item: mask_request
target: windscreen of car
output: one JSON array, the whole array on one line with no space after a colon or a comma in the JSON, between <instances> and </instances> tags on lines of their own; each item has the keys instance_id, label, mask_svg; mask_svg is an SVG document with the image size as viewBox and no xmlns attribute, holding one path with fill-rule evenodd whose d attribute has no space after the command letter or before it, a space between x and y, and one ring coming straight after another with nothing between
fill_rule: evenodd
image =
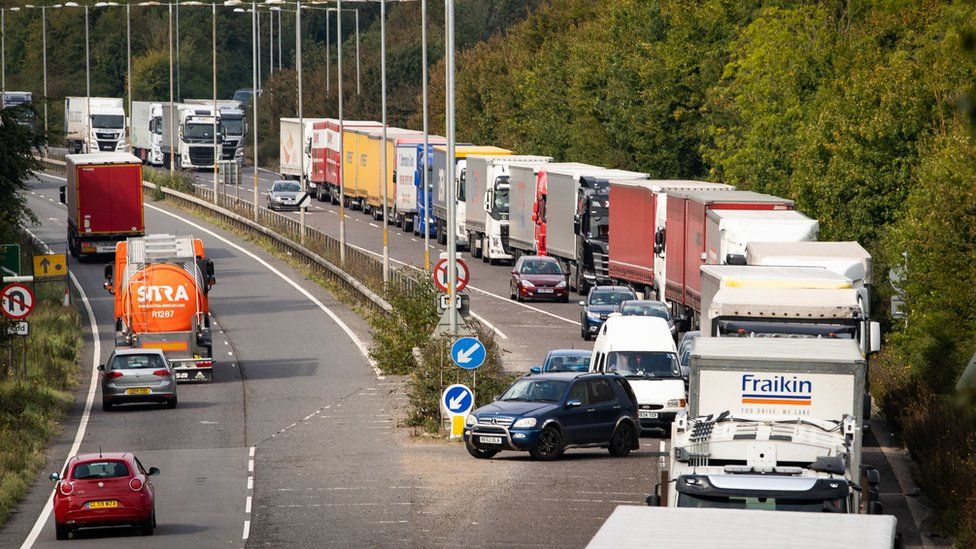
<instances>
[{"instance_id":1,"label":"windscreen of car","mask_svg":"<svg viewBox=\"0 0 976 549\"><path fill-rule=\"evenodd\" d=\"M676 354L668 352L646 351L614 351L607 354L606 372L615 372L630 379L645 378L679 378L681 373Z\"/></svg>"},{"instance_id":2,"label":"windscreen of car","mask_svg":"<svg viewBox=\"0 0 976 549\"><path fill-rule=\"evenodd\" d=\"M615 291L599 291L591 293L589 304L592 305L618 305L623 301L635 298L634 293Z\"/></svg>"},{"instance_id":3,"label":"windscreen of car","mask_svg":"<svg viewBox=\"0 0 976 549\"><path fill-rule=\"evenodd\" d=\"M569 383L567 381L546 379L521 379L513 384L498 400L503 401L551 402L559 402L566 390Z\"/></svg>"},{"instance_id":4,"label":"windscreen of car","mask_svg":"<svg viewBox=\"0 0 976 549\"><path fill-rule=\"evenodd\" d=\"M621 310L621 313L625 315L636 316L643 316L661 318L666 320L670 320L670 313L665 309L651 305L624 305Z\"/></svg>"},{"instance_id":5,"label":"windscreen of car","mask_svg":"<svg viewBox=\"0 0 976 549\"><path fill-rule=\"evenodd\" d=\"M301 188L299 184L292 182L279 182L274 184L273 192L300 192Z\"/></svg>"},{"instance_id":6,"label":"windscreen of car","mask_svg":"<svg viewBox=\"0 0 976 549\"><path fill-rule=\"evenodd\" d=\"M237 119L221 118L221 125L224 129L226 134L236 136L243 135L243 119Z\"/></svg>"},{"instance_id":7,"label":"windscreen of car","mask_svg":"<svg viewBox=\"0 0 976 549\"><path fill-rule=\"evenodd\" d=\"M544 371L549 372L584 372L588 370L591 358L589 355L584 355L580 356L555 356L550 358L545 365Z\"/></svg>"},{"instance_id":8,"label":"windscreen of car","mask_svg":"<svg viewBox=\"0 0 976 549\"><path fill-rule=\"evenodd\" d=\"M166 368L163 359L158 355L153 354L137 355L116 355L112 361L110 369L114 370L137 369L151 369Z\"/></svg>"},{"instance_id":9,"label":"windscreen of car","mask_svg":"<svg viewBox=\"0 0 976 549\"><path fill-rule=\"evenodd\" d=\"M782 338L822 338L851 340L857 338L857 327L852 325L821 323L814 324L797 322L773 322L722 320L716 323L719 337L759 337Z\"/></svg>"},{"instance_id":10,"label":"windscreen of car","mask_svg":"<svg viewBox=\"0 0 976 549\"><path fill-rule=\"evenodd\" d=\"M799 499L764 497L722 496L691 495L679 492L678 507L767 510L780 511L815 512L829 512L846 513L846 500L842 499Z\"/></svg>"},{"instance_id":11,"label":"windscreen of car","mask_svg":"<svg viewBox=\"0 0 976 549\"><path fill-rule=\"evenodd\" d=\"M91 125L93 128L106 129L123 129L125 126L125 117L120 115L91 115Z\"/></svg>"},{"instance_id":12,"label":"windscreen of car","mask_svg":"<svg viewBox=\"0 0 976 549\"><path fill-rule=\"evenodd\" d=\"M184 138L189 139L210 140L214 140L214 128L213 124L187 124L184 129Z\"/></svg>"},{"instance_id":13,"label":"windscreen of car","mask_svg":"<svg viewBox=\"0 0 976 549\"><path fill-rule=\"evenodd\" d=\"M129 476L129 469L126 463L121 461L107 460L103 461L88 462L76 464L73 469L72 475L72 479L76 480L116 478Z\"/></svg>"},{"instance_id":14,"label":"windscreen of car","mask_svg":"<svg viewBox=\"0 0 976 549\"><path fill-rule=\"evenodd\" d=\"M541 260L528 260L523 262L520 272L523 274L534 274L557 275L563 274L559 263L555 261Z\"/></svg>"}]
</instances>

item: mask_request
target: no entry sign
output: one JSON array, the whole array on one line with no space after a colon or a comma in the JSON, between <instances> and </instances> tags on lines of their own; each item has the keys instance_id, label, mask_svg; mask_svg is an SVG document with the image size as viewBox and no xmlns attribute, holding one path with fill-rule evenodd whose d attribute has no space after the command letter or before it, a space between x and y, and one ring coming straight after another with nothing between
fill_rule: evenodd
<instances>
[{"instance_id":1,"label":"no entry sign","mask_svg":"<svg viewBox=\"0 0 976 549\"><path fill-rule=\"evenodd\" d=\"M433 273L433 280L438 289L443 292L448 292L448 259L441 259L435 266ZM460 259L456 259L456 268L457 278L455 292L461 292L467 285L470 278L470 274L466 263Z\"/></svg>"}]
</instances>

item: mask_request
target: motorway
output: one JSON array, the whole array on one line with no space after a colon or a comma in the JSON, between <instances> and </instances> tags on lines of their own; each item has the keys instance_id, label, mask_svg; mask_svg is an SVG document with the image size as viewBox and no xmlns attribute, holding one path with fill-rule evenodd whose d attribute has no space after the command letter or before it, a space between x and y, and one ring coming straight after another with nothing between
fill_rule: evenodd
<instances>
[{"instance_id":1,"label":"motorway","mask_svg":"<svg viewBox=\"0 0 976 549\"><path fill-rule=\"evenodd\" d=\"M62 433L48 451L48 463L26 499L0 533L1 547L54 545L53 519L43 511L52 489L46 474L60 469L76 443L80 452L133 450L145 464L163 470L156 479L158 527L153 537L134 540L132 531L112 529L84 532L73 543L102 547L127 547L137 543L148 547L413 545L418 546L580 546L586 542L618 503L640 504L659 474L658 463L665 441L644 437L641 450L624 459L612 458L603 450L572 451L555 463L535 463L524 454L505 453L490 461L473 461L460 444L413 437L399 425L405 405L403 378L378 379L363 352L370 340L366 324L354 313L282 261L220 229L159 204L146 203L146 232L173 232L201 237L216 267L217 284L209 297L219 331L215 334L216 380L210 385L181 385L178 409L149 406L102 412L97 385L90 393L94 365L106 359L113 345L111 298L102 288L102 262L69 265L90 304L99 337L82 358L76 401ZM65 249L65 211L57 202L59 179L42 175L30 185L29 204L42 223L31 230L55 251ZM496 308L483 307L484 316L502 321L511 341L521 326L537 322L548 330L532 337L536 351L573 341L574 327L526 308L520 319L504 313L517 306L506 299L489 298Z\"/></svg>"}]
</instances>

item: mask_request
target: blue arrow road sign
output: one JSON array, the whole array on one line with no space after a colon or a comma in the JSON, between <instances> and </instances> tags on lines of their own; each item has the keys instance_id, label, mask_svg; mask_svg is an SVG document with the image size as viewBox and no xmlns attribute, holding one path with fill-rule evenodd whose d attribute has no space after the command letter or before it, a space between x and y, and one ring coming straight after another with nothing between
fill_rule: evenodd
<instances>
[{"instance_id":1,"label":"blue arrow road sign","mask_svg":"<svg viewBox=\"0 0 976 549\"><path fill-rule=\"evenodd\" d=\"M476 337L464 337L455 341L451 349L451 356L454 363L460 367L466 369L476 369L484 363L486 356L486 348Z\"/></svg>"},{"instance_id":2,"label":"blue arrow road sign","mask_svg":"<svg viewBox=\"0 0 976 549\"><path fill-rule=\"evenodd\" d=\"M474 398L472 391L467 386L456 384L448 387L442 394L442 404L450 415L465 415L473 408Z\"/></svg>"}]
</instances>

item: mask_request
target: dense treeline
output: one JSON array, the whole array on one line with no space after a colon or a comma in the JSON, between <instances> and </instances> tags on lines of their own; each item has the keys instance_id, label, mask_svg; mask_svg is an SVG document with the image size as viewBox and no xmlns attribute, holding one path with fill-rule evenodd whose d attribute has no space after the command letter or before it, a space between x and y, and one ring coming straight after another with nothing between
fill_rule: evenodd
<instances>
[{"instance_id":1,"label":"dense treeline","mask_svg":"<svg viewBox=\"0 0 976 549\"><path fill-rule=\"evenodd\" d=\"M656 178L703 178L794 198L803 211L820 220L823 240L859 240L876 256L877 310L887 310L892 289L888 282L889 269L898 268L906 318L891 322L884 353L874 367L875 391L889 419L901 424L915 460L917 477L930 490L944 527L968 537L976 526L976 467L973 463L973 407L958 410L947 398L976 347L976 151L971 123L957 105L972 109L971 93L976 77L973 5L967 2L925 1L619 0L599 3L586 0L550 0L522 24L461 54L457 114L460 139L508 147L520 152L648 172Z\"/></svg>"}]
</instances>

